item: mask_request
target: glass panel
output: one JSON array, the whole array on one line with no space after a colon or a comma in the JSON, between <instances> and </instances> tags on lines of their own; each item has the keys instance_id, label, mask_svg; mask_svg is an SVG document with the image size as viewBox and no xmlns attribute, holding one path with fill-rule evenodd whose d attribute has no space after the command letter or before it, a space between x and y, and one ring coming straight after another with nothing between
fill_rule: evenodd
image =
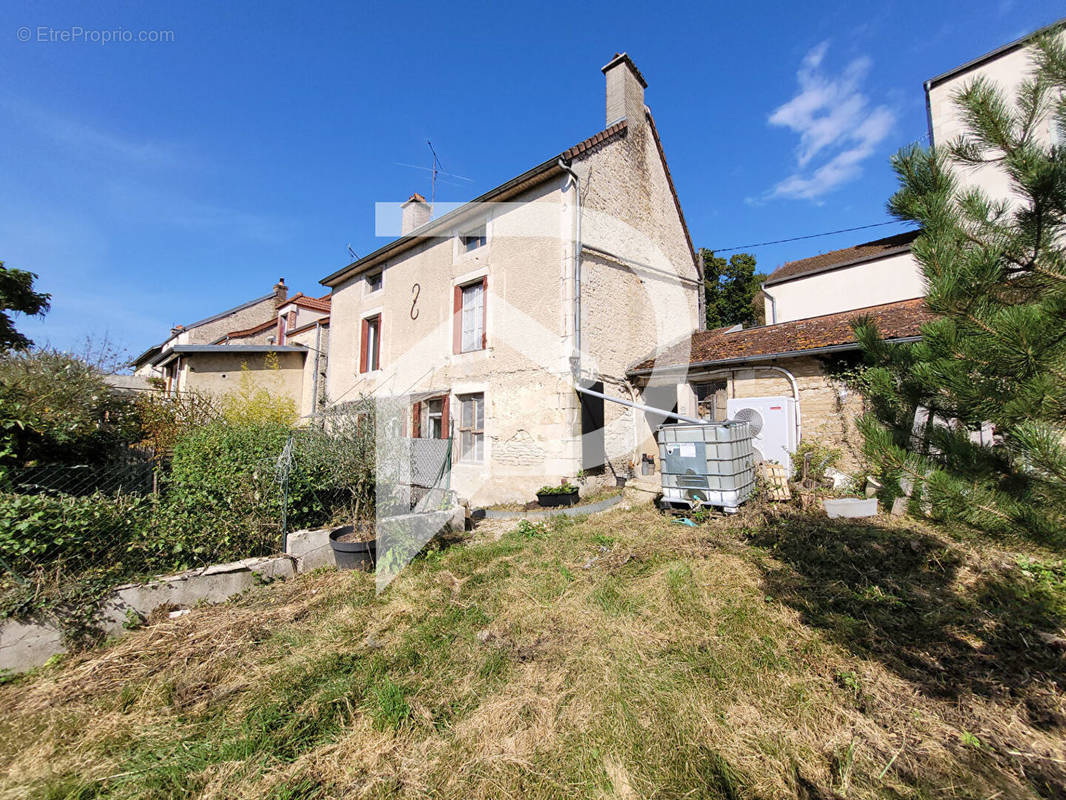
<instances>
[{"instance_id":1,"label":"glass panel","mask_svg":"<svg viewBox=\"0 0 1066 800\"><path fill-rule=\"evenodd\" d=\"M476 405L476 423L475 428L479 430L484 430L484 400L483 395L477 395L473 398Z\"/></svg>"},{"instance_id":2,"label":"glass panel","mask_svg":"<svg viewBox=\"0 0 1066 800\"><path fill-rule=\"evenodd\" d=\"M467 397L461 400L461 427L468 429L472 427L473 413L473 405L472 398Z\"/></svg>"},{"instance_id":3,"label":"glass panel","mask_svg":"<svg viewBox=\"0 0 1066 800\"><path fill-rule=\"evenodd\" d=\"M468 431L463 431L460 436L460 460L465 461L472 460L474 456L471 452L473 445L473 435Z\"/></svg>"},{"instance_id":4,"label":"glass panel","mask_svg":"<svg viewBox=\"0 0 1066 800\"><path fill-rule=\"evenodd\" d=\"M483 434L477 434L474 436L475 448L475 454L474 459L477 461L484 461L484 438Z\"/></svg>"},{"instance_id":5,"label":"glass panel","mask_svg":"<svg viewBox=\"0 0 1066 800\"><path fill-rule=\"evenodd\" d=\"M461 345L462 353L481 349L483 328L483 311L484 305L481 282L462 288L462 338Z\"/></svg>"}]
</instances>

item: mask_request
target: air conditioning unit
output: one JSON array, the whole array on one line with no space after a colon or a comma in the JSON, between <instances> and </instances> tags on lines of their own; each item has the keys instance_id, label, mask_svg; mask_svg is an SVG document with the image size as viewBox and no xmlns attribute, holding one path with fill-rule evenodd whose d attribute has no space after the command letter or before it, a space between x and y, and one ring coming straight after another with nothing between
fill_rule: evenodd
<instances>
[{"instance_id":1,"label":"air conditioning unit","mask_svg":"<svg viewBox=\"0 0 1066 800\"><path fill-rule=\"evenodd\" d=\"M753 450L756 463L763 461L779 463L791 471L791 457L797 449L796 430L797 413L795 399L788 397L756 397L752 398L731 398L727 400L727 413L729 418L748 422L753 442Z\"/></svg>"}]
</instances>

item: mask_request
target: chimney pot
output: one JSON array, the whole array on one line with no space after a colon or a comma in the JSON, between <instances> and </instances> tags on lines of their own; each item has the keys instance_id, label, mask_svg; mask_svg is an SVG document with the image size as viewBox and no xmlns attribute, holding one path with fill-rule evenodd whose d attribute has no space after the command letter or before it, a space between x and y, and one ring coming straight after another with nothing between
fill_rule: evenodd
<instances>
[{"instance_id":1,"label":"chimney pot","mask_svg":"<svg viewBox=\"0 0 1066 800\"><path fill-rule=\"evenodd\" d=\"M402 205L401 235L406 235L430 221L432 209L423 196L416 192Z\"/></svg>"},{"instance_id":2,"label":"chimney pot","mask_svg":"<svg viewBox=\"0 0 1066 800\"><path fill-rule=\"evenodd\" d=\"M615 54L611 61L602 68L606 81L606 128L624 118L630 126L641 125L644 119L644 91L648 84L629 56L624 52Z\"/></svg>"}]
</instances>

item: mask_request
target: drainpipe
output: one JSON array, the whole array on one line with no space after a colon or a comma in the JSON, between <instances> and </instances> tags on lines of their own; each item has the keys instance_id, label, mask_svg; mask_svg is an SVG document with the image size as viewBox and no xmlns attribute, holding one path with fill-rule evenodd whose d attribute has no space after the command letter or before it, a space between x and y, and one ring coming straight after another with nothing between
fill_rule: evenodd
<instances>
[{"instance_id":1,"label":"drainpipe","mask_svg":"<svg viewBox=\"0 0 1066 800\"><path fill-rule=\"evenodd\" d=\"M759 286L761 290L770 301L771 305L771 319L768 324L776 324L776 300L766 289L766 284L764 283Z\"/></svg>"},{"instance_id":2,"label":"drainpipe","mask_svg":"<svg viewBox=\"0 0 1066 800\"><path fill-rule=\"evenodd\" d=\"M315 355L312 390L312 407L309 414L313 418L317 412L318 408L318 397L319 375L321 335L321 322L316 320Z\"/></svg>"},{"instance_id":3,"label":"drainpipe","mask_svg":"<svg viewBox=\"0 0 1066 800\"><path fill-rule=\"evenodd\" d=\"M578 392L596 397L642 411L676 419L682 422L698 424L703 424L703 420L682 415L674 412L652 407L634 402L611 396L578 385L574 387Z\"/></svg>"},{"instance_id":4,"label":"drainpipe","mask_svg":"<svg viewBox=\"0 0 1066 800\"><path fill-rule=\"evenodd\" d=\"M560 158L557 165L568 174L575 188L575 214L576 218L573 260L574 260L574 299L573 314L574 336L573 352L570 360L572 375L577 383L581 375L581 223L582 218L581 211L580 182L579 178L575 171Z\"/></svg>"}]
</instances>

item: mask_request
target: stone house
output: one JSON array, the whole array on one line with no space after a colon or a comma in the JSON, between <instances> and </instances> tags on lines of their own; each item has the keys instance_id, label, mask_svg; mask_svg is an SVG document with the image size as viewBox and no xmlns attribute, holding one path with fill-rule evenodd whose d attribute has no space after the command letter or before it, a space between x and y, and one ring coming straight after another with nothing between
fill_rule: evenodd
<instances>
[{"instance_id":1,"label":"stone house","mask_svg":"<svg viewBox=\"0 0 1066 800\"><path fill-rule=\"evenodd\" d=\"M530 500L537 488L581 475L607 483L626 472L653 432L641 413L598 396L633 402L634 392L625 371L657 342L668 344L687 337L703 317L701 274L653 118L643 99L647 83L627 54L618 54L602 69L606 83L606 118L603 130L437 219L423 197L415 193L402 207L400 237L321 280L332 289L328 385L329 402L337 406L361 396L392 398L401 409L399 424L413 437L454 437L452 487L475 503Z\"/></svg>"},{"instance_id":2,"label":"stone house","mask_svg":"<svg viewBox=\"0 0 1066 800\"><path fill-rule=\"evenodd\" d=\"M239 386L242 374L247 373L254 384L291 398L302 417L309 417L318 410L324 397L330 302L329 297L315 298L298 293L290 298L283 278L270 293L186 326L176 325L167 341L148 349L134 360L135 375L161 379L164 392L198 391L219 395L232 391Z\"/></svg>"}]
</instances>

